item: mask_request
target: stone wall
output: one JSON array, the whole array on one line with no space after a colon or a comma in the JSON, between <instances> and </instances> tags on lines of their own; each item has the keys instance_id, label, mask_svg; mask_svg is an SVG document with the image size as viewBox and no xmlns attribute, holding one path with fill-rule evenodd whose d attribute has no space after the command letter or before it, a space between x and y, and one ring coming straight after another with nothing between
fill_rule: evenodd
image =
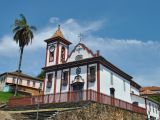
<instances>
[{"instance_id":1,"label":"stone wall","mask_svg":"<svg viewBox=\"0 0 160 120\"><path fill-rule=\"evenodd\" d=\"M114 107L100 104L94 103L92 104L87 107L80 109L79 109L72 111L68 111L59 113L57 116L55 116L53 120L146 120L146 115L138 114L139 113L134 113L129 111Z\"/></svg>"}]
</instances>

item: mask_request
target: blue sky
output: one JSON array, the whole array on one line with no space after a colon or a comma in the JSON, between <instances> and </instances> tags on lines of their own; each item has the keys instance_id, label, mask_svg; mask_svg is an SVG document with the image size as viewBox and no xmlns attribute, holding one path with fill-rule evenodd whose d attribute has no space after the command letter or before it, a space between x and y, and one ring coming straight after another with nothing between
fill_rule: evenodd
<instances>
[{"instance_id":1,"label":"blue sky","mask_svg":"<svg viewBox=\"0 0 160 120\"><path fill-rule=\"evenodd\" d=\"M110 0L53 0L33 0L26 0L28 1L16 0L12 1L6 0L1 0L0 3L0 73L8 71L13 71L17 69L19 56L18 50L18 46L13 42L12 37L13 35L11 29L15 19L19 16L20 12L24 14L28 20L29 24L37 26L37 31L35 34L35 38L33 44L28 46L25 50L24 55L23 61L22 70L26 73L36 76L44 65L45 57L45 44L43 40L50 37L54 32L56 28L57 24L61 24L62 30L66 38L73 42L72 49L74 45L78 43L78 38L77 36L81 31L84 35L83 42L89 46L93 51L100 50L102 55L108 60L129 74L134 77L134 80L143 86L154 85L160 85L160 24L160 6L160 1L156 0L147 0L133 0L135 1L123 0L116 1Z\"/></svg>"}]
</instances>

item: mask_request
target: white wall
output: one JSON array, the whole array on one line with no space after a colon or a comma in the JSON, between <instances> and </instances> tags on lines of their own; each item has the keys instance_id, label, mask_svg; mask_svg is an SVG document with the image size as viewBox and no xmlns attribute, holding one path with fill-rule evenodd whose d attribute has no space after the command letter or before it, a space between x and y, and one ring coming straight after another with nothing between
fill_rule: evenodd
<instances>
[{"instance_id":1,"label":"white wall","mask_svg":"<svg viewBox=\"0 0 160 120\"><path fill-rule=\"evenodd\" d=\"M158 106L157 104L147 99L146 101L147 107L147 112L149 119L151 115L152 116L157 118L155 119L158 120L160 119L159 115ZM149 108L149 103L151 105Z\"/></svg>"},{"instance_id":2,"label":"white wall","mask_svg":"<svg viewBox=\"0 0 160 120\"><path fill-rule=\"evenodd\" d=\"M42 83L42 89L43 87L43 81L33 80L27 78L21 77L20 77L22 81L22 84L21 85L34 88L38 88L37 89L40 87L40 83ZM6 83L13 83L13 78L16 78L15 83L17 83L17 76L9 75L6 77ZM30 83L28 86L27 82L29 79ZM33 87L33 82L35 82L35 86ZM18 82L20 82L19 80Z\"/></svg>"},{"instance_id":3,"label":"white wall","mask_svg":"<svg viewBox=\"0 0 160 120\"><path fill-rule=\"evenodd\" d=\"M100 65L100 92L101 92L105 94L110 95L110 89L112 86L115 90L115 98L117 98L131 103L130 87L130 82L127 80L126 80L118 75L116 73L112 72L108 69L102 65ZM111 72L113 75L113 85L111 85ZM124 87L124 82L125 84L125 90Z\"/></svg>"},{"instance_id":4,"label":"white wall","mask_svg":"<svg viewBox=\"0 0 160 120\"><path fill-rule=\"evenodd\" d=\"M68 59L67 62L70 62L75 61L76 56L79 55L83 55L83 59L89 58L93 57L92 54L88 53L89 52L80 45L78 45L75 50ZM79 51L77 51L77 47L78 48L82 49Z\"/></svg>"},{"instance_id":5,"label":"white wall","mask_svg":"<svg viewBox=\"0 0 160 120\"><path fill-rule=\"evenodd\" d=\"M5 82L6 84L5 79L5 75L4 75L0 77L0 91L4 91L3 90L5 86Z\"/></svg>"},{"instance_id":6,"label":"white wall","mask_svg":"<svg viewBox=\"0 0 160 120\"><path fill-rule=\"evenodd\" d=\"M70 84L68 80L68 84L65 86L62 85L62 89L61 86L61 76L62 70L57 71L56 87L56 93L60 93L60 88L61 88L61 92L67 92L69 91L69 87L70 85L70 90L72 90L72 85L71 87L72 82L74 82L76 75L77 77L76 70L79 67L74 67L70 69L71 71L70 70L71 75L69 76L70 78ZM45 84L45 86L44 94L53 94L54 92L55 71L51 72L46 73ZM87 65L83 65L85 66L79 66L80 69L81 67L81 73L79 74L82 78L84 82L84 85L83 90L86 90L87 89ZM97 71L96 72L96 80L93 82L88 82L88 89L91 89L97 91ZM46 85L47 87L48 75L49 74L53 74L52 85L52 87L51 88L47 88ZM98 67L97 66L97 64L90 64L89 66L88 64L89 67L94 66ZM69 69L63 69L63 73L65 71L69 71ZM95 69L97 70L97 68ZM69 81L69 78L68 79Z\"/></svg>"},{"instance_id":7,"label":"white wall","mask_svg":"<svg viewBox=\"0 0 160 120\"><path fill-rule=\"evenodd\" d=\"M140 95L139 90L131 85L131 93L138 95Z\"/></svg>"},{"instance_id":8,"label":"white wall","mask_svg":"<svg viewBox=\"0 0 160 120\"><path fill-rule=\"evenodd\" d=\"M145 103L145 99L144 98L137 95L131 94L131 99L133 104L133 102L138 102L138 106L143 107L141 108L146 108Z\"/></svg>"}]
</instances>

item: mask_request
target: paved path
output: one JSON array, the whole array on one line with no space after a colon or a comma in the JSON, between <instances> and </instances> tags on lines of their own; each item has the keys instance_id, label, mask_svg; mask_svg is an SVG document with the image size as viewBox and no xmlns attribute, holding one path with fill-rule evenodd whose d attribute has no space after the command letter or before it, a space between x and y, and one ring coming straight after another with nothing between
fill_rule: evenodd
<instances>
[{"instance_id":1,"label":"paved path","mask_svg":"<svg viewBox=\"0 0 160 120\"><path fill-rule=\"evenodd\" d=\"M39 109L39 112L43 112L52 111L59 111L59 112L63 111L72 110L79 109L81 107L77 107L75 108L57 108L53 109L55 108L51 109ZM26 113L37 112L36 108L35 110L31 110L17 111L7 111L7 112L12 114L17 113Z\"/></svg>"}]
</instances>

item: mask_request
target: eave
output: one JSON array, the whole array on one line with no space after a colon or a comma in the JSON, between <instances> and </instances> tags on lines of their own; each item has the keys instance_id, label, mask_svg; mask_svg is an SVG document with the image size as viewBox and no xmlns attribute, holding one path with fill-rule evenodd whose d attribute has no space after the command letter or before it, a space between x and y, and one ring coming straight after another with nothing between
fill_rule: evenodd
<instances>
[{"instance_id":1,"label":"eave","mask_svg":"<svg viewBox=\"0 0 160 120\"><path fill-rule=\"evenodd\" d=\"M43 41L47 42L46 43L54 42L59 40L68 45L73 44L71 42L66 39L59 36L55 37L52 37Z\"/></svg>"}]
</instances>

